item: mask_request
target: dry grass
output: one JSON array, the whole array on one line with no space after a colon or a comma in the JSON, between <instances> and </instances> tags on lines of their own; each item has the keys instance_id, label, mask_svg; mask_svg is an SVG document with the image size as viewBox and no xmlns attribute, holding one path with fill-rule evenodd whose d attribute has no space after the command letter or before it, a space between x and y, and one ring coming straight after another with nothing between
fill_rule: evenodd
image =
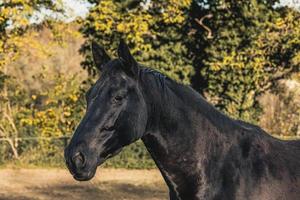
<instances>
[{"instance_id":1,"label":"dry grass","mask_svg":"<svg viewBox=\"0 0 300 200\"><path fill-rule=\"evenodd\" d=\"M113 169L100 169L94 179L89 182L78 182L73 179L67 170L59 169L2 169L0 172L0 199L7 200L51 200L55 199L64 200L79 200L83 199L88 200L141 200L159 200L168 199L167 189L158 170L135 170Z\"/></svg>"}]
</instances>

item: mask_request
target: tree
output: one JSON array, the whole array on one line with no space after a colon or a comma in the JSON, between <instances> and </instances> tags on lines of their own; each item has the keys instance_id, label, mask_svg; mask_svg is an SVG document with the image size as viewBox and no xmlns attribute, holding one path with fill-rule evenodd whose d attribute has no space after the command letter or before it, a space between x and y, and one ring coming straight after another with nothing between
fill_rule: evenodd
<instances>
[{"instance_id":1,"label":"tree","mask_svg":"<svg viewBox=\"0 0 300 200\"><path fill-rule=\"evenodd\" d=\"M95 73L91 59L89 44L92 39L97 41L109 48L109 52L113 53L120 37L126 37L137 59L149 67L153 67L175 79L187 84L192 80L192 86L220 109L235 118L239 118L249 121L256 122L260 112L260 108L257 97L275 86L277 80L284 78L299 70L299 13L291 9L275 7L277 0L266 0L229 1L219 0L153 1L130 0L124 1L101 1L89 0L96 5L91 11L88 17L84 22L81 30L87 40L81 50L86 59L82 64L91 74Z\"/></svg>"},{"instance_id":2,"label":"tree","mask_svg":"<svg viewBox=\"0 0 300 200\"><path fill-rule=\"evenodd\" d=\"M24 34L30 25L30 20L34 13L42 9L43 8L47 9L52 9L56 10L55 4L50 0L40 1L42 0L4 0L0 2L0 34L1 32L0 39L0 69L8 62L14 59L14 56L16 56L18 44L22 41L20 37Z\"/></svg>"},{"instance_id":3,"label":"tree","mask_svg":"<svg viewBox=\"0 0 300 200\"><path fill-rule=\"evenodd\" d=\"M266 91L273 88L278 80L287 77L293 73L299 71L300 39L299 41L300 21L298 12L288 8L278 8L273 5L278 2L273 0L267 1L254 0L240 1L206 1L198 0L193 3L190 14L191 29L195 30L188 45L193 53L195 57L193 64L195 68L196 74L192 81L193 87L204 94L208 100L214 104L220 109L235 118L240 118L245 120L254 122L258 119L260 108L257 97ZM207 37L208 31L212 33L212 37Z\"/></svg>"},{"instance_id":4,"label":"tree","mask_svg":"<svg viewBox=\"0 0 300 200\"><path fill-rule=\"evenodd\" d=\"M84 21L81 31L87 40L80 51L85 55L85 60L82 64L91 74L95 74L95 70L91 59L90 48L90 40L94 40L106 47L112 55L116 47L119 42L120 38L125 38L137 60L146 65L155 68L176 80L186 84L190 83L190 79L193 74L193 70L191 60L188 56L187 47L183 44L186 38L185 31L186 33L185 25L191 0L178 1L174 0L160 1L151 1L133 0L129 1L107 0L98 1L90 0L89 3L95 3L88 16Z\"/></svg>"},{"instance_id":5,"label":"tree","mask_svg":"<svg viewBox=\"0 0 300 200\"><path fill-rule=\"evenodd\" d=\"M23 42L22 37L26 32L30 26L30 20L32 15L36 12L43 8L56 10L57 9L52 0L2 0L0 3L0 119L1 123L0 130L0 137L8 142L14 154L15 158L18 158L18 153L16 149L17 145L17 141L12 141L10 137L12 135L16 137L18 134L15 121L13 119L13 114L9 97L8 87L6 83L9 78L10 78L7 74L7 64L15 59L18 54L18 48ZM17 88L15 88L15 92L18 92Z\"/></svg>"}]
</instances>

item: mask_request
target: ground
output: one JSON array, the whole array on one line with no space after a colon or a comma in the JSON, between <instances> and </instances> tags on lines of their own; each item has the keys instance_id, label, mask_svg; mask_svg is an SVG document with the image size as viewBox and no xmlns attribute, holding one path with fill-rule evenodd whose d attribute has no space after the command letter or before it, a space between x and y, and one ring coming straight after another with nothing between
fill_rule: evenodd
<instances>
[{"instance_id":1,"label":"ground","mask_svg":"<svg viewBox=\"0 0 300 200\"><path fill-rule=\"evenodd\" d=\"M164 200L168 199L167 193L167 189L158 170L135 170L113 169L99 169L95 178L88 182L78 182L74 180L67 170L63 169L0 169L0 200L51 200L55 199L60 200L79 200L83 199L88 200L140 200Z\"/></svg>"}]
</instances>

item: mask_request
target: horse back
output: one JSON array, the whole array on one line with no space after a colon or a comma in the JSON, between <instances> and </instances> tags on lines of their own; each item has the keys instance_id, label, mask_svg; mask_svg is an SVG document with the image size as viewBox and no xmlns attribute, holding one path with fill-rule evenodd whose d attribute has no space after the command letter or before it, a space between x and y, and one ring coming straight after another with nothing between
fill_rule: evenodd
<instances>
[{"instance_id":1,"label":"horse back","mask_svg":"<svg viewBox=\"0 0 300 200\"><path fill-rule=\"evenodd\" d=\"M263 199L267 200L276 199L288 199L286 200L300 199L300 140L288 141L284 141L271 137L264 132L262 133L256 133L257 137L253 141L252 148L254 148L251 157L251 169L250 175L252 180L252 184L253 194L251 199ZM255 129L255 131L261 132L263 130Z\"/></svg>"},{"instance_id":2,"label":"horse back","mask_svg":"<svg viewBox=\"0 0 300 200\"><path fill-rule=\"evenodd\" d=\"M237 158L237 167L235 176L237 188L235 198L227 198L230 199L262 199L266 200L277 199L288 199L286 200L300 199L300 140L289 141L285 141L272 137L259 127L254 125L239 121L239 125L237 129L237 137L238 147L230 157L236 157L232 155L235 154ZM228 183L226 185L227 188Z\"/></svg>"}]
</instances>

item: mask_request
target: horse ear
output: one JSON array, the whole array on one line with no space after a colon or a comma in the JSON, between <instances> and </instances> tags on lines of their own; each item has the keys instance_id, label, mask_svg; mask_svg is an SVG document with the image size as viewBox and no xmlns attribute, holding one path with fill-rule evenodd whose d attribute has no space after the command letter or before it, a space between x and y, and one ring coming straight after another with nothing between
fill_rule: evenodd
<instances>
[{"instance_id":1,"label":"horse ear","mask_svg":"<svg viewBox=\"0 0 300 200\"><path fill-rule=\"evenodd\" d=\"M139 67L137 62L131 54L129 48L123 39L122 41L121 39L118 49L118 56L120 60L121 60L123 64L123 68L124 68L126 72L128 72L135 77L139 76L138 75L139 69Z\"/></svg>"},{"instance_id":2,"label":"horse ear","mask_svg":"<svg viewBox=\"0 0 300 200\"><path fill-rule=\"evenodd\" d=\"M110 61L111 59L110 57L106 52L103 47L99 45L95 42L93 41L91 45L91 46L93 57L94 62L97 68L101 71L103 69L103 65Z\"/></svg>"}]
</instances>

